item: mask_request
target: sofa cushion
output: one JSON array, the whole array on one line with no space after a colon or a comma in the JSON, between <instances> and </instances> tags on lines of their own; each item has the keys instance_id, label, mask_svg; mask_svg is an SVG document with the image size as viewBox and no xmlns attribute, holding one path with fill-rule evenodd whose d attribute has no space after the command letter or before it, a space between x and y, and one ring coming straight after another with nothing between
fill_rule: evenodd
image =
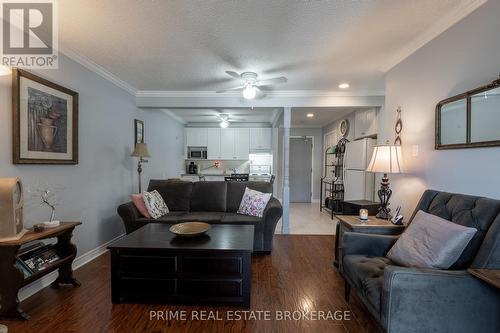
<instances>
[{"instance_id":1,"label":"sofa cushion","mask_svg":"<svg viewBox=\"0 0 500 333\"><path fill-rule=\"evenodd\" d=\"M203 211L199 212L190 212L183 215L177 220L180 222L189 222L194 221L212 223L219 223L221 222L224 215L224 213L222 212L216 212Z\"/></svg>"},{"instance_id":2,"label":"sofa cushion","mask_svg":"<svg viewBox=\"0 0 500 333\"><path fill-rule=\"evenodd\" d=\"M257 217L262 217L266 207L271 197L271 193L264 193L247 188L245 190L243 197L241 201L240 206L237 212L239 214L244 214Z\"/></svg>"},{"instance_id":3,"label":"sofa cushion","mask_svg":"<svg viewBox=\"0 0 500 333\"><path fill-rule=\"evenodd\" d=\"M494 220L500 213L500 200L486 198L467 195L435 191L436 190L427 190L423 195L416 209L415 214L419 209L461 225L468 227L476 228L477 232L467 246L458 260L449 268L454 269L463 269L468 268L474 259L483 241L486 234Z\"/></svg>"},{"instance_id":4,"label":"sofa cushion","mask_svg":"<svg viewBox=\"0 0 500 333\"><path fill-rule=\"evenodd\" d=\"M343 257L343 266L344 273L347 277L353 283L356 290L361 293L368 302L373 306L377 313L380 312L381 304L381 295L383 283L384 270L386 266L394 264L390 259L383 257L375 257L363 255L347 255Z\"/></svg>"},{"instance_id":5,"label":"sofa cushion","mask_svg":"<svg viewBox=\"0 0 500 333\"><path fill-rule=\"evenodd\" d=\"M227 213L223 216L222 220L222 224L249 224L254 225L258 223L264 223L262 219L262 218L234 213Z\"/></svg>"},{"instance_id":6,"label":"sofa cushion","mask_svg":"<svg viewBox=\"0 0 500 333\"><path fill-rule=\"evenodd\" d=\"M190 199L193 186L192 182L179 181L165 180L160 180L152 179L149 184L148 191L157 190L163 198L168 207L170 211L189 211L190 205Z\"/></svg>"},{"instance_id":7,"label":"sofa cushion","mask_svg":"<svg viewBox=\"0 0 500 333\"><path fill-rule=\"evenodd\" d=\"M186 214L185 212L169 212L169 213L162 216L157 219L145 218L140 218L136 220L139 222L146 222L144 223L153 222L157 222L164 223L162 222L169 223L177 223L182 216Z\"/></svg>"},{"instance_id":8,"label":"sofa cushion","mask_svg":"<svg viewBox=\"0 0 500 333\"><path fill-rule=\"evenodd\" d=\"M420 210L415 216L412 222L390 250L386 256L398 265L425 268L447 269L457 261L472 238L477 231L475 228L465 227Z\"/></svg>"},{"instance_id":9,"label":"sofa cushion","mask_svg":"<svg viewBox=\"0 0 500 333\"><path fill-rule=\"evenodd\" d=\"M271 183L267 182L260 182L250 181L248 182L228 182L227 187L227 212L237 212L241 202L243 195L247 186L250 189L265 193L272 193L273 187Z\"/></svg>"},{"instance_id":10,"label":"sofa cushion","mask_svg":"<svg viewBox=\"0 0 500 333\"><path fill-rule=\"evenodd\" d=\"M193 188L191 196L190 207L190 211L217 212L226 212L226 197L227 187L226 182L216 181L211 182L202 181L193 183Z\"/></svg>"}]
</instances>

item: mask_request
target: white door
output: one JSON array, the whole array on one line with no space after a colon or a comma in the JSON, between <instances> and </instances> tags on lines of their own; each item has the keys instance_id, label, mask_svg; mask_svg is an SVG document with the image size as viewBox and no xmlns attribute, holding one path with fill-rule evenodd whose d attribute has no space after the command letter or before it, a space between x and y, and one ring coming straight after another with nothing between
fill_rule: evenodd
<instances>
[{"instance_id":1,"label":"white door","mask_svg":"<svg viewBox=\"0 0 500 333\"><path fill-rule=\"evenodd\" d=\"M345 176L344 182L345 186L344 199L345 201L356 200L366 200L366 173L362 171L354 170L345 170L344 176Z\"/></svg>"},{"instance_id":2,"label":"white door","mask_svg":"<svg viewBox=\"0 0 500 333\"><path fill-rule=\"evenodd\" d=\"M365 171L367 164L367 142L364 138L363 140L357 140L346 143L345 165L345 169L361 170Z\"/></svg>"},{"instance_id":3,"label":"white door","mask_svg":"<svg viewBox=\"0 0 500 333\"><path fill-rule=\"evenodd\" d=\"M220 159L221 157L221 129L219 128L208 128L207 131L207 158L211 160L216 159Z\"/></svg>"},{"instance_id":4,"label":"white door","mask_svg":"<svg viewBox=\"0 0 500 333\"><path fill-rule=\"evenodd\" d=\"M250 142L249 129L245 128L236 128L238 129L234 129L235 142L234 149L234 153L235 159L242 160L248 160L249 158Z\"/></svg>"},{"instance_id":5,"label":"white door","mask_svg":"<svg viewBox=\"0 0 500 333\"><path fill-rule=\"evenodd\" d=\"M235 134L234 129L230 128L224 128L226 129L221 129L220 134L220 158L223 159L227 160L234 159L235 157L234 151L235 143Z\"/></svg>"}]
</instances>

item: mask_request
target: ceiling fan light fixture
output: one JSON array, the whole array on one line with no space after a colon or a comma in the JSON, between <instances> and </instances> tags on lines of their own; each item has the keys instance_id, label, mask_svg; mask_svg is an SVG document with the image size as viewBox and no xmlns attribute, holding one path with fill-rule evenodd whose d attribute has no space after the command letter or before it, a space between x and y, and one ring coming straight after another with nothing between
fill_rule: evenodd
<instances>
[{"instance_id":1,"label":"ceiling fan light fixture","mask_svg":"<svg viewBox=\"0 0 500 333\"><path fill-rule=\"evenodd\" d=\"M349 83L341 83L340 85L339 83L339 88L342 89L346 89L350 87Z\"/></svg>"},{"instance_id":2,"label":"ceiling fan light fixture","mask_svg":"<svg viewBox=\"0 0 500 333\"><path fill-rule=\"evenodd\" d=\"M226 120L222 120L220 123L220 127L223 128L227 128L229 126L229 122Z\"/></svg>"},{"instance_id":3,"label":"ceiling fan light fixture","mask_svg":"<svg viewBox=\"0 0 500 333\"><path fill-rule=\"evenodd\" d=\"M307 118L313 118L314 117L314 113L309 113L305 116L307 116Z\"/></svg>"},{"instance_id":4,"label":"ceiling fan light fixture","mask_svg":"<svg viewBox=\"0 0 500 333\"><path fill-rule=\"evenodd\" d=\"M256 88L252 85L250 84L246 86L243 91L243 97L246 99L254 99L256 96Z\"/></svg>"}]
</instances>

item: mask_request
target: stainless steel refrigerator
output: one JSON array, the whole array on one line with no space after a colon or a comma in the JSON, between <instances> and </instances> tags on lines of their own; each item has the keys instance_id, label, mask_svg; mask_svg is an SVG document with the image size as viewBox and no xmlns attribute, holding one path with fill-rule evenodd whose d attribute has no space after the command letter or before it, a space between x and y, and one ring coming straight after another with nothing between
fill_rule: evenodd
<instances>
[{"instance_id":1,"label":"stainless steel refrigerator","mask_svg":"<svg viewBox=\"0 0 500 333\"><path fill-rule=\"evenodd\" d=\"M365 171L370 161L374 147L376 143L376 139L362 139L349 142L346 145L346 151L344 157L343 173L344 181L344 201L361 200L368 200L373 201L374 195L374 185L375 178L373 173L369 173Z\"/></svg>"}]
</instances>

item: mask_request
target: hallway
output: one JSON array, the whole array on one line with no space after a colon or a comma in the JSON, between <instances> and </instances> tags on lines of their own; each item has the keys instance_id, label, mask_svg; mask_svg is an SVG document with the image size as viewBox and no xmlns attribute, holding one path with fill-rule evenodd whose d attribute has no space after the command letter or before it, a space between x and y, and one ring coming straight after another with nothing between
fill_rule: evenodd
<instances>
[{"instance_id":1,"label":"hallway","mask_svg":"<svg viewBox=\"0 0 500 333\"><path fill-rule=\"evenodd\" d=\"M290 203L290 234L317 235L335 235L336 219L331 220L328 214L319 211L319 205L318 201L313 203ZM276 233L281 233L281 220L276 227Z\"/></svg>"}]
</instances>

